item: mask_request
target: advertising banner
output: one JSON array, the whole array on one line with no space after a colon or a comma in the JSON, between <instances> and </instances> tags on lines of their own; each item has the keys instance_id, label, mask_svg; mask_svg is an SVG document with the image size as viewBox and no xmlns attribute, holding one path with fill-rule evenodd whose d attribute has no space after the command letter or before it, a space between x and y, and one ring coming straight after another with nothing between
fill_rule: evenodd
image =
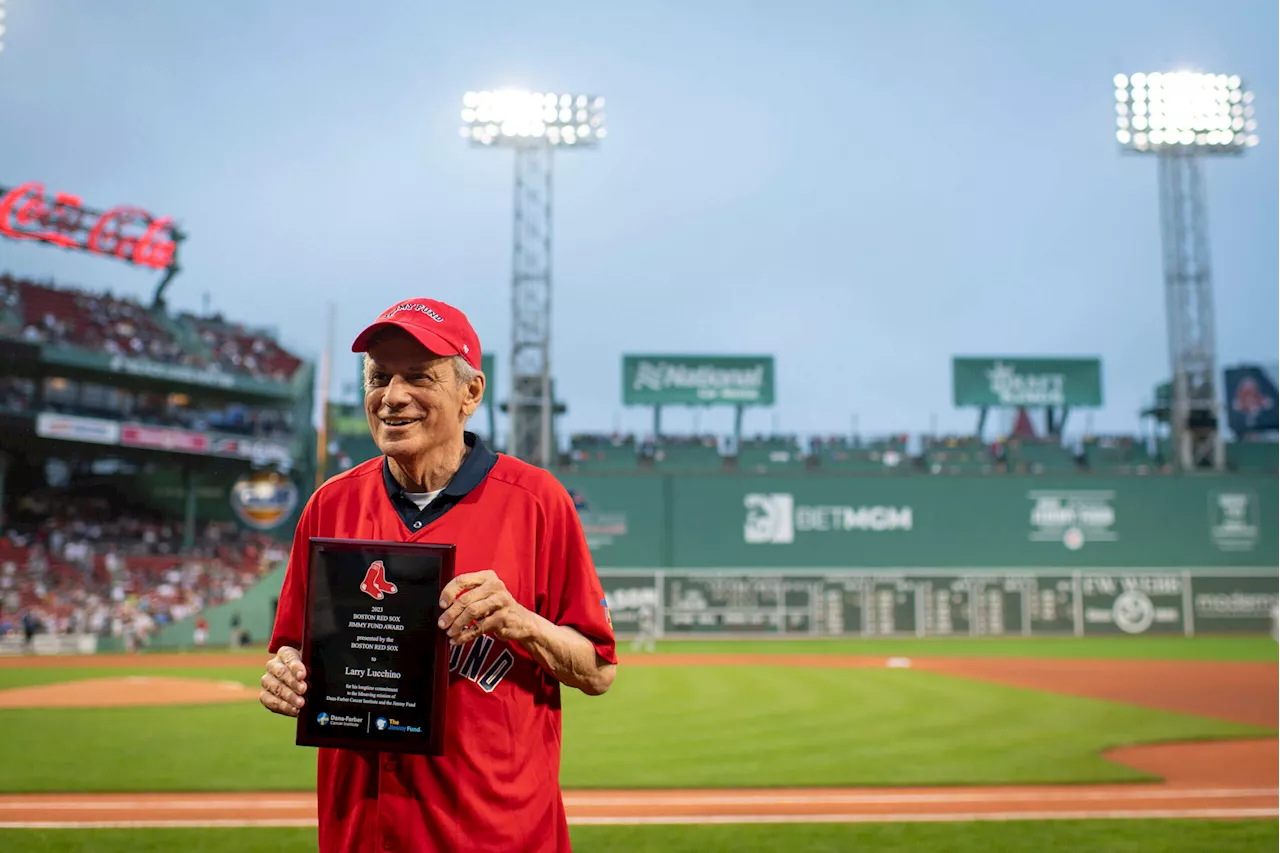
<instances>
[{"instance_id":1,"label":"advertising banner","mask_svg":"<svg viewBox=\"0 0 1280 853\"><path fill-rule=\"evenodd\" d=\"M175 428L153 426L129 423L120 426L120 445L189 453L209 453L210 441L207 434Z\"/></svg>"},{"instance_id":2,"label":"advertising banner","mask_svg":"<svg viewBox=\"0 0 1280 853\"><path fill-rule=\"evenodd\" d=\"M674 567L975 568L1131 567L1152 569L1274 565L1277 558L1277 497L1272 480L1246 477L1178 480L1132 477L833 477L748 475L733 477L672 477L670 493L670 562L656 564Z\"/></svg>"},{"instance_id":3,"label":"advertising banner","mask_svg":"<svg viewBox=\"0 0 1280 853\"><path fill-rule=\"evenodd\" d=\"M1180 574L1090 574L1082 576L1080 583L1083 614L1083 631L1085 635L1106 634L1185 633L1184 612L1184 577Z\"/></svg>"},{"instance_id":4,"label":"advertising banner","mask_svg":"<svg viewBox=\"0 0 1280 853\"><path fill-rule=\"evenodd\" d=\"M1192 584L1192 595L1194 628L1197 634L1240 632L1259 633L1271 631L1279 596L1277 592L1278 582L1275 576L1250 576L1230 577L1196 576Z\"/></svg>"},{"instance_id":5,"label":"advertising banner","mask_svg":"<svg viewBox=\"0 0 1280 853\"><path fill-rule=\"evenodd\" d=\"M774 401L774 364L772 356L690 356L668 355L629 355L623 357L623 404L631 405L772 405Z\"/></svg>"},{"instance_id":6,"label":"advertising banner","mask_svg":"<svg viewBox=\"0 0 1280 853\"><path fill-rule=\"evenodd\" d=\"M1052 359L1009 357L957 357L952 360L953 400L956 406L1030 407L1053 406L1073 406L1096 407L1102 405L1101 362L1095 358L1074 358Z\"/></svg>"},{"instance_id":7,"label":"advertising banner","mask_svg":"<svg viewBox=\"0 0 1280 853\"><path fill-rule=\"evenodd\" d=\"M559 478L573 499L593 558L598 565L650 568L666 564L667 535L664 512L665 499L663 478L640 476L594 478L561 474Z\"/></svg>"},{"instance_id":8,"label":"advertising banner","mask_svg":"<svg viewBox=\"0 0 1280 853\"><path fill-rule=\"evenodd\" d=\"M117 422L102 419L64 415L48 412L40 412L36 419L36 433L39 437L112 445L117 444L120 436L120 426Z\"/></svg>"},{"instance_id":9,"label":"advertising banner","mask_svg":"<svg viewBox=\"0 0 1280 853\"><path fill-rule=\"evenodd\" d=\"M1225 370L1224 374L1228 421L1231 431L1240 437L1257 432L1271 432L1280 428L1280 414L1277 407L1277 391L1275 381L1259 366L1243 366Z\"/></svg>"}]
</instances>

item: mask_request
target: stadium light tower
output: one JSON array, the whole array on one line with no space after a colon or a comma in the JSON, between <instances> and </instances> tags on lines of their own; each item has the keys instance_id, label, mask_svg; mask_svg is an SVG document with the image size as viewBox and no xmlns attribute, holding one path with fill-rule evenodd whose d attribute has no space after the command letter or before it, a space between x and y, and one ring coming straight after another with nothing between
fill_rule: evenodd
<instances>
[{"instance_id":1,"label":"stadium light tower","mask_svg":"<svg viewBox=\"0 0 1280 853\"><path fill-rule=\"evenodd\" d=\"M5 17L6 13L5 8L5 0L0 0L0 51L3 51L4 43L4 36L6 31L5 22Z\"/></svg>"},{"instance_id":2,"label":"stadium light tower","mask_svg":"<svg viewBox=\"0 0 1280 853\"><path fill-rule=\"evenodd\" d=\"M603 98L597 95L547 93L505 90L468 92L463 99L461 135L477 147L501 147L515 149L514 235L512 283L511 393L507 409L510 423L507 453L549 468L554 460L550 355L552 276L552 157L555 150L595 148L605 136Z\"/></svg>"},{"instance_id":3,"label":"stadium light tower","mask_svg":"<svg viewBox=\"0 0 1280 853\"><path fill-rule=\"evenodd\" d=\"M1258 143L1252 95L1237 75L1180 72L1115 74L1116 140L1125 152L1155 155L1157 160L1169 354L1172 372L1171 429L1175 459L1181 469L1223 468L1223 450L1219 426L1211 269L1201 157L1238 155Z\"/></svg>"}]
</instances>

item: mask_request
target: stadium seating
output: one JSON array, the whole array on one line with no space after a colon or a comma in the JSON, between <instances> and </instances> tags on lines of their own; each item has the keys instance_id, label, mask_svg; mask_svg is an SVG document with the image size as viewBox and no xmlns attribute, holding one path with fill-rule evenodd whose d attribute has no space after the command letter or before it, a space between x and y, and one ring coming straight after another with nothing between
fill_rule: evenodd
<instances>
[{"instance_id":1,"label":"stadium seating","mask_svg":"<svg viewBox=\"0 0 1280 853\"><path fill-rule=\"evenodd\" d=\"M808 456L794 436L756 436L749 438L743 438L733 459L737 470L752 473L785 473L791 471L802 471L807 467Z\"/></svg>"},{"instance_id":2,"label":"stadium seating","mask_svg":"<svg viewBox=\"0 0 1280 853\"><path fill-rule=\"evenodd\" d=\"M270 335L228 322L219 316L201 317L186 313L173 317L153 310L132 299L57 285L37 282L0 274L0 336L36 343L46 343L196 367L218 366L226 371L277 382L288 382L303 362L280 346Z\"/></svg>"},{"instance_id":3,"label":"stadium seating","mask_svg":"<svg viewBox=\"0 0 1280 853\"><path fill-rule=\"evenodd\" d=\"M202 318L188 313L178 315L178 321L192 329L208 350L214 363L229 371L243 373L256 377L281 382L287 381L301 364L301 360L286 351L272 338L250 330L242 325L230 322L219 316Z\"/></svg>"},{"instance_id":4,"label":"stadium seating","mask_svg":"<svg viewBox=\"0 0 1280 853\"><path fill-rule=\"evenodd\" d=\"M108 354L147 358L158 361L189 364L195 361L141 304L135 301L73 289L57 288L28 281L8 279L7 285L18 293L12 309L20 315L23 339L102 351Z\"/></svg>"},{"instance_id":5,"label":"stadium seating","mask_svg":"<svg viewBox=\"0 0 1280 853\"><path fill-rule=\"evenodd\" d=\"M711 435L690 436L662 436L657 442L647 442L641 449L642 464L658 472L681 473L714 472L723 471L726 466L726 458L720 454L718 437Z\"/></svg>"},{"instance_id":6,"label":"stadium seating","mask_svg":"<svg viewBox=\"0 0 1280 853\"><path fill-rule=\"evenodd\" d=\"M1057 442L1019 437L1005 441L1005 461L1010 470L1017 473L1068 473L1078 470L1080 466L1073 451Z\"/></svg>"},{"instance_id":7,"label":"stadium seating","mask_svg":"<svg viewBox=\"0 0 1280 853\"><path fill-rule=\"evenodd\" d=\"M202 525L192 549L182 548L178 523L132 510L122 513L123 499L98 496L29 497L0 535L0 634L17 630L19 613L32 611L45 632L120 636L126 623L144 621L156 628L242 595L286 552L264 535L238 530L230 524L209 522Z\"/></svg>"},{"instance_id":8,"label":"stadium seating","mask_svg":"<svg viewBox=\"0 0 1280 853\"><path fill-rule=\"evenodd\" d=\"M1274 442L1252 441L1228 443L1224 449L1227 467L1236 471L1259 471L1274 474L1280 469L1280 445Z\"/></svg>"},{"instance_id":9,"label":"stadium seating","mask_svg":"<svg viewBox=\"0 0 1280 853\"><path fill-rule=\"evenodd\" d=\"M922 456L922 461L927 472L934 474L988 474L1005 468L1000 448L992 449L979 438L974 436L949 436L925 439Z\"/></svg>"},{"instance_id":10,"label":"stadium seating","mask_svg":"<svg viewBox=\"0 0 1280 853\"><path fill-rule=\"evenodd\" d=\"M844 473L889 473L916 470L907 452L905 436L867 442L850 440L844 436L814 437L811 442L810 467Z\"/></svg>"},{"instance_id":11,"label":"stadium seating","mask_svg":"<svg viewBox=\"0 0 1280 853\"><path fill-rule=\"evenodd\" d=\"M594 471L634 471L639 463L636 439L634 435L576 434L570 437L569 464L571 468Z\"/></svg>"}]
</instances>

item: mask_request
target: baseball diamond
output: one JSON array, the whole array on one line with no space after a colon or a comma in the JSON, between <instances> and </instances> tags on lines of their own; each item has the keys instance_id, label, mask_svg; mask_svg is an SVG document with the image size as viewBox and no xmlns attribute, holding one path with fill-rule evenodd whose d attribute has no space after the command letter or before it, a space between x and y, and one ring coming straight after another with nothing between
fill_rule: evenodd
<instances>
[{"instance_id":1,"label":"baseball diamond","mask_svg":"<svg viewBox=\"0 0 1280 853\"><path fill-rule=\"evenodd\" d=\"M1040 657L1014 640L967 657L961 641L945 656L890 657L843 652L801 642L764 652L699 651L678 647L622 658L638 679L656 681L618 699L639 717L658 713L662 679L671 678L710 723L698 746L700 762L713 772L700 778L682 770L688 743L669 753L648 740L635 751L613 744L605 760L611 778L643 782L631 790L603 785L593 758L608 730L581 731L574 702L567 708L565 804L575 838L588 827L767 824L771 834L802 824L857 827L877 823L1070 821L1075 822L1164 819L1230 821L1277 816L1275 717L1280 684L1261 641L1237 643L1237 651L1263 660L1179 660L1178 656L1212 640L1167 641L1161 660L1107 659L1116 651L1084 639L1076 657ZM73 733L78 715L98 709L100 725L118 733L97 742L119 740L140 712L163 731L168 716L177 725L201 704L217 714L200 718L211 741L221 729L260 728L272 721L233 713L257 696L228 689L231 684L251 683L258 656L217 654L150 654L142 656L0 658L0 720L15 736L5 741L0 806L0 839L40 830L193 830L197 828L315 827L315 794L290 791L289 779L241 770L225 780L197 753L175 774L179 748L149 735L150 754L121 773L108 752L99 755L99 770L76 761L35 781L43 793L15 793L16 784L31 789L33 777L13 770L39 754L16 745L40 736L46 724ZM966 690L1002 721L1000 762L967 754L962 745L971 716L930 742L946 756L925 770L947 786L923 784L890 759L860 781L856 771L840 784L814 784L814 768L766 788L731 770L716 777L713 768L780 754L767 727L753 730L738 710L744 697L791 715L804 696L781 702L749 690L762 670L799 693L806 678L827 672L837 680L876 676L855 686L856 695L889 679L933 682L903 713L921 727L938 724L927 708L937 694L964 711ZM1092 755L1047 755L1041 742L1055 730L1055 701L1074 703L1067 712L1099 728ZM783 752L793 754L818 745L825 737L817 730L793 735ZM843 742L848 759L865 761L872 745L857 737ZM689 681L728 679L708 697L688 690ZM871 710L843 714L853 728L887 710L873 702ZM1015 709L1024 700L1044 700L1026 720ZM305 788L305 765L295 761L295 790ZM658 776L639 774L657 765Z\"/></svg>"},{"instance_id":2,"label":"baseball diamond","mask_svg":"<svg viewBox=\"0 0 1280 853\"><path fill-rule=\"evenodd\" d=\"M0 0L0 203L0 853L848 853L1258 853L1280 849L1280 409L1277 119L1280 3L1177 3L874 2L585 4L152 3Z\"/></svg>"}]
</instances>

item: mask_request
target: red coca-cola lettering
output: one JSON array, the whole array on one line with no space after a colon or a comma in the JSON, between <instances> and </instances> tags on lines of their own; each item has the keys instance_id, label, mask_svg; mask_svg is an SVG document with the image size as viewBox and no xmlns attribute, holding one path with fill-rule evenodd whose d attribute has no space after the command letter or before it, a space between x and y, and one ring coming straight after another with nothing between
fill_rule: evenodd
<instances>
[{"instance_id":1,"label":"red coca-cola lettering","mask_svg":"<svg viewBox=\"0 0 1280 853\"><path fill-rule=\"evenodd\" d=\"M152 222L138 243L133 256L133 262L139 265L162 269L172 263L176 248L175 242L171 239L163 239L165 235L170 234L173 221L170 217L163 217Z\"/></svg>"},{"instance_id":2,"label":"red coca-cola lettering","mask_svg":"<svg viewBox=\"0 0 1280 853\"><path fill-rule=\"evenodd\" d=\"M177 251L172 217L154 219L145 211L135 207L119 206L99 214L85 209L79 196L61 192L55 193L51 204L39 182L29 182L4 193L0 200L0 235L14 240L34 240L115 257L133 264L159 269L171 266Z\"/></svg>"}]
</instances>

